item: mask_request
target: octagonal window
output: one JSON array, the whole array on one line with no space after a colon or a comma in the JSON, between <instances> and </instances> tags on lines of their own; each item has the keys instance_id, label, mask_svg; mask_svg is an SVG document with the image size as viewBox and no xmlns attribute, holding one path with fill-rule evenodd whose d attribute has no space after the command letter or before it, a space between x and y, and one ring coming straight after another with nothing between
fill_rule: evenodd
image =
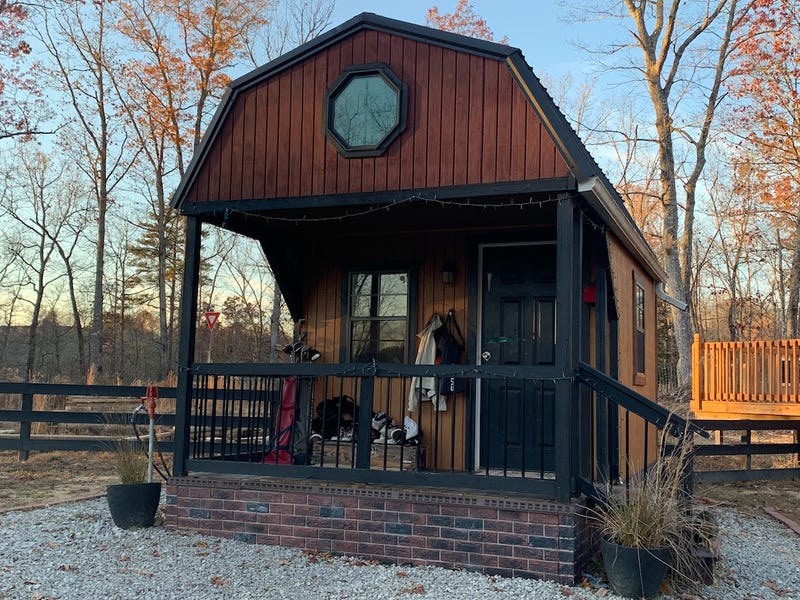
<instances>
[{"instance_id":1,"label":"octagonal window","mask_svg":"<svg viewBox=\"0 0 800 600\"><path fill-rule=\"evenodd\" d=\"M399 81L385 64L372 64L348 67L327 91L325 101L325 120L327 137L342 155L351 157L358 156L376 156L382 154L391 142L401 133L405 126L406 86Z\"/></svg>"}]
</instances>

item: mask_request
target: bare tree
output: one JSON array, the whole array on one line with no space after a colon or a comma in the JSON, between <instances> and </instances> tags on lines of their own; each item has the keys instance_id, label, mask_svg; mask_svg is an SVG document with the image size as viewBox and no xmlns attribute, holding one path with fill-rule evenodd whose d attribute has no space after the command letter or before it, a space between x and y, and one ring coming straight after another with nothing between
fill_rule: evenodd
<instances>
[{"instance_id":1,"label":"bare tree","mask_svg":"<svg viewBox=\"0 0 800 600\"><path fill-rule=\"evenodd\" d=\"M706 155L716 111L722 99L721 84L727 73L728 63L743 16L752 4L752 0L716 0L706 3L688 3L677 0L624 0L624 4L605 1L600 9L597 1L580 3L572 14L578 18L587 19L585 9L591 16L615 18L630 25L630 41L604 48L606 58L619 57L623 60L612 65L638 74L628 85L633 89L642 80L652 112L652 130L658 158L658 176L663 217L662 241L663 255L671 293L678 298L689 302L692 287L695 214L698 184L706 166ZM691 347L693 336L691 313L673 308L674 329L678 351L678 379L684 384L691 379Z\"/></svg>"},{"instance_id":2,"label":"bare tree","mask_svg":"<svg viewBox=\"0 0 800 600\"><path fill-rule=\"evenodd\" d=\"M268 27L253 31L247 42L250 59L255 66L259 65L264 59L271 60L319 35L330 26L336 0L283 0L268 2Z\"/></svg>"},{"instance_id":3,"label":"bare tree","mask_svg":"<svg viewBox=\"0 0 800 600\"><path fill-rule=\"evenodd\" d=\"M76 154L76 163L83 171L91 184L95 203L96 236L95 249L95 262L89 360L90 367L96 372L102 371L103 288L104 280L107 214L115 189L127 172L135 157L125 145L125 123L116 113L116 108L111 100L113 92L109 80L109 71L114 65L114 50L108 45L111 25L107 18L108 4L104 2L82 3L56 3L45 15L38 29L38 36L52 59L54 67L51 71L58 85L67 95L74 117L75 126L65 139Z\"/></svg>"},{"instance_id":4,"label":"bare tree","mask_svg":"<svg viewBox=\"0 0 800 600\"><path fill-rule=\"evenodd\" d=\"M40 152L32 153L26 150L17 154L18 171L16 183L1 209L6 219L16 225L16 233L11 238L11 248L15 259L29 275L28 284L32 293L32 299L26 298L31 307L25 375L27 380L33 380L37 343L37 332L47 287L67 274L64 270L56 269L52 263L53 254L59 254L59 246L66 247L73 243L62 239L70 224L81 221L86 210L69 191L71 186L67 184L63 165L53 164L50 157ZM77 239L73 228L71 238Z\"/></svg>"}]
</instances>

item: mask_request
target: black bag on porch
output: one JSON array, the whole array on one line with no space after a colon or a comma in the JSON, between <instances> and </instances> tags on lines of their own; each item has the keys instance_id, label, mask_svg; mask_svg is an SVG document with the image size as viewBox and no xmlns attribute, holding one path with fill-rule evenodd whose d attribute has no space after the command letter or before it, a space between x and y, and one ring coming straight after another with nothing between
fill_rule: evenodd
<instances>
[{"instance_id":1,"label":"black bag on porch","mask_svg":"<svg viewBox=\"0 0 800 600\"><path fill-rule=\"evenodd\" d=\"M312 432L321 434L326 439L330 439L341 434L340 428L349 428L353 433L358 422L358 413L359 409L353 398L347 395L326 399L319 403L316 408L317 415L312 421Z\"/></svg>"},{"instance_id":2,"label":"black bag on porch","mask_svg":"<svg viewBox=\"0 0 800 600\"><path fill-rule=\"evenodd\" d=\"M463 364L463 355L465 348L465 342L459 326L455 318L454 311L450 309L444 324L440 329L441 333L437 337L437 347L440 352L440 365L452 365ZM439 394L446 396L464 392L467 384L463 378L451 377L442 377L439 382Z\"/></svg>"}]
</instances>

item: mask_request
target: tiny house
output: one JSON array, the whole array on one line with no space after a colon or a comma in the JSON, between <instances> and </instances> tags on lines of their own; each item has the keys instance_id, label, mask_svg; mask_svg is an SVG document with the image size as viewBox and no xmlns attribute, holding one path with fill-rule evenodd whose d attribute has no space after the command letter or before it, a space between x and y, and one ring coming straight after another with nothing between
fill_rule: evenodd
<instances>
[{"instance_id":1,"label":"tiny house","mask_svg":"<svg viewBox=\"0 0 800 600\"><path fill-rule=\"evenodd\" d=\"M187 223L174 476L168 484L168 526L266 543L357 554L385 561L431 564L574 582L589 551L584 509L596 485L620 478L652 461L657 429L669 425L668 413L656 405L656 303L667 277L614 189L517 49L364 13L232 83L173 199ZM195 359L201 232L208 227L222 227L259 241L298 329L291 364L218 364Z\"/></svg>"}]
</instances>

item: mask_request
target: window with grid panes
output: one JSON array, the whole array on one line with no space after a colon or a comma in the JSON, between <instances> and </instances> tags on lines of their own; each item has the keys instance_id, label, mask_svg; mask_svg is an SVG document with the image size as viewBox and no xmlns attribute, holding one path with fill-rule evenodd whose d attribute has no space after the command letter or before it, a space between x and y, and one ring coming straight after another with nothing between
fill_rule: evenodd
<instances>
[{"instance_id":1,"label":"window with grid panes","mask_svg":"<svg viewBox=\"0 0 800 600\"><path fill-rule=\"evenodd\" d=\"M409 273L404 271L384 272L375 271L371 272L352 272L349 277L349 357L352 362L367 362L373 359L379 362L402 363L407 362L409 305Z\"/></svg>"}]
</instances>

